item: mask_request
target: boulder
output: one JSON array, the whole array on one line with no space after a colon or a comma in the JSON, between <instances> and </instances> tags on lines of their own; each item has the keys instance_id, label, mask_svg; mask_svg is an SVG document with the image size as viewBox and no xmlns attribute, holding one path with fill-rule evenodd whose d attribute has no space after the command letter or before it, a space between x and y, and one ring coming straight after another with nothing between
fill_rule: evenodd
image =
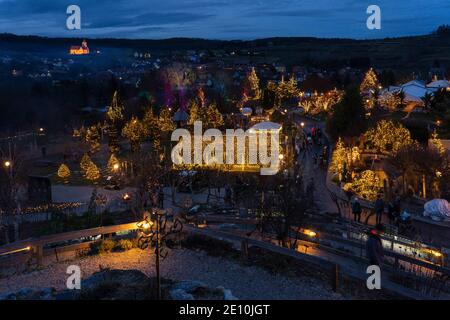
<instances>
[{"instance_id":1,"label":"boulder","mask_svg":"<svg viewBox=\"0 0 450 320\"><path fill-rule=\"evenodd\" d=\"M6 292L8 293L5 293L1 295L0 296L0 301L5 300L16 300L17 298L15 293L11 292Z\"/></svg>"},{"instance_id":2,"label":"boulder","mask_svg":"<svg viewBox=\"0 0 450 320\"><path fill-rule=\"evenodd\" d=\"M223 300L240 300L232 294L231 290L225 288L220 286L216 288L220 290L223 292Z\"/></svg>"},{"instance_id":3,"label":"boulder","mask_svg":"<svg viewBox=\"0 0 450 320\"><path fill-rule=\"evenodd\" d=\"M55 299L55 296L56 292L55 288L47 288L35 290L36 289L27 288L23 288L19 290L20 291L7 293L0 296L0 300L51 300Z\"/></svg>"},{"instance_id":4,"label":"boulder","mask_svg":"<svg viewBox=\"0 0 450 320\"><path fill-rule=\"evenodd\" d=\"M174 289L169 292L169 295L172 300L194 300L194 296L193 295L188 293L184 290L180 289Z\"/></svg>"},{"instance_id":5,"label":"boulder","mask_svg":"<svg viewBox=\"0 0 450 320\"><path fill-rule=\"evenodd\" d=\"M207 285L199 281L191 280L184 280L173 285L171 289L174 290L180 289L188 293L192 293L193 292L199 288L207 288Z\"/></svg>"}]
</instances>

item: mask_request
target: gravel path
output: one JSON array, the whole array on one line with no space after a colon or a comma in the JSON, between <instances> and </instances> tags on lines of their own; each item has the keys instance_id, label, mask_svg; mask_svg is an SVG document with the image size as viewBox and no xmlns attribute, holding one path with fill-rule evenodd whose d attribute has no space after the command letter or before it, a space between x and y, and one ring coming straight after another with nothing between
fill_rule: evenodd
<instances>
[{"instance_id":1,"label":"gravel path","mask_svg":"<svg viewBox=\"0 0 450 320\"><path fill-rule=\"evenodd\" d=\"M271 274L259 267L250 267L242 266L232 260L209 256L205 252L182 249L178 249L170 251L167 259L162 262L161 271L163 277L178 280L196 280L201 281L212 287L222 286L231 290L233 294L240 299L282 299L286 300L305 299L344 299L341 295L333 293L328 284L316 279L305 277L289 277L277 274ZM37 288L53 287L64 290L67 277L66 270L69 265L75 264L81 267L82 277L85 278L98 271L100 267L115 269L138 269L150 276L154 275L154 255L147 250L134 249L126 252L112 253L103 255L89 256L70 261L52 263L45 269L25 274L11 276L0 280L0 294L5 292L16 291L24 287L39 289Z\"/></svg>"}]
</instances>

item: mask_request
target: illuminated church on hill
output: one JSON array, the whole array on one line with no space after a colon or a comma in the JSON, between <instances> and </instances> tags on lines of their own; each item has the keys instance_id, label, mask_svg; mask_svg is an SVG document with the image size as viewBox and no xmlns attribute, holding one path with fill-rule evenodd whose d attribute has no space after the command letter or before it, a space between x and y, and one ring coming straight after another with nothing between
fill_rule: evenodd
<instances>
[{"instance_id":1,"label":"illuminated church on hill","mask_svg":"<svg viewBox=\"0 0 450 320\"><path fill-rule=\"evenodd\" d=\"M89 48L86 40L83 40L81 46L71 46L70 49L70 54L73 55L84 55L89 54Z\"/></svg>"}]
</instances>

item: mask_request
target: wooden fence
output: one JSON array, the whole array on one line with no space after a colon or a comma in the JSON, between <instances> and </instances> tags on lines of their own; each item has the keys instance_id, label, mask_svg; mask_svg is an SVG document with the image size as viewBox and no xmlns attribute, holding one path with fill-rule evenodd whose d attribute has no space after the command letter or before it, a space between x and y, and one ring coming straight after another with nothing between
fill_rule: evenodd
<instances>
[{"instance_id":1,"label":"wooden fence","mask_svg":"<svg viewBox=\"0 0 450 320\"><path fill-rule=\"evenodd\" d=\"M19 241L6 245L0 247L0 256L4 256L20 252L29 252L32 258L35 258L37 265L41 266L42 264L44 255L46 255L46 251L59 252L70 251L83 248L88 247L89 243L87 242L82 242L74 244L70 244L65 246L63 245L57 248L53 248L44 249L47 245L62 243L73 240L82 240L90 237L94 237L100 235L111 234L119 232L129 231L137 229L137 222L124 224L87 229L62 233L50 235L32 239ZM11 258L14 259L13 255Z\"/></svg>"},{"instance_id":2,"label":"wooden fence","mask_svg":"<svg viewBox=\"0 0 450 320\"><path fill-rule=\"evenodd\" d=\"M121 232L137 230L137 222L124 224L87 229L45 236L37 238L16 242L6 245L0 247L0 257L5 256L14 263L22 263L24 259L24 255L16 254L15 253L25 252L28 258L34 258L37 265L42 266L44 256L54 254L88 248L92 242L88 238L102 235L106 235ZM254 239L226 232L215 230L197 228L189 225L185 225L184 229L190 233L205 235L219 240L235 242L240 245L241 254L248 253L248 246L254 246L271 252L290 257L328 273L331 281L331 285L334 290L338 291L341 276L351 277L364 284L368 275L362 272L357 274L348 270L344 266L320 257L303 253L290 249L281 247L269 242ZM396 262L402 261L422 267L430 269L445 275L450 275L450 270L430 263L390 252L385 255L394 258ZM404 287L391 284L385 284L385 288L402 296L408 298L418 299L425 297L417 293ZM312 246L317 245L317 243L310 242ZM81 242L76 243L70 242L74 240ZM54 247L50 247L50 245L58 245Z\"/></svg>"}]
</instances>

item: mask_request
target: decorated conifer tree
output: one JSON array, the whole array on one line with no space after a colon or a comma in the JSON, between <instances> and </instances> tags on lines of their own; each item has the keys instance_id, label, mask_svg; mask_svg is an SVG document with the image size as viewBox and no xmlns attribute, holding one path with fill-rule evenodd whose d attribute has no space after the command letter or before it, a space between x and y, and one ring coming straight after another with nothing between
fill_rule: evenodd
<instances>
[{"instance_id":1,"label":"decorated conifer tree","mask_svg":"<svg viewBox=\"0 0 450 320\"><path fill-rule=\"evenodd\" d=\"M83 171L85 171L87 170L89 165L92 161L88 154L84 154L80 162L80 166Z\"/></svg>"},{"instance_id":2,"label":"decorated conifer tree","mask_svg":"<svg viewBox=\"0 0 450 320\"><path fill-rule=\"evenodd\" d=\"M172 119L171 115L171 111L166 106L161 112L159 118L159 127L162 132L168 132L173 131L176 127Z\"/></svg>"},{"instance_id":3,"label":"decorated conifer tree","mask_svg":"<svg viewBox=\"0 0 450 320\"><path fill-rule=\"evenodd\" d=\"M97 152L100 148L101 137L99 132L100 128L96 125L93 125L87 129L86 136L85 135L86 142L88 142L90 146L90 150L92 153Z\"/></svg>"},{"instance_id":4,"label":"decorated conifer tree","mask_svg":"<svg viewBox=\"0 0 450 320\"><path fill-rule=\"evenodd\" d=\"M377 76L373 68L370 68L366 73L364 78L360 86L360 91L363 93L372 90L378 90L379 84Z\"/></svg>"},{"instance_id":5,"label":"decorated conifer tree","mask_svg":"<svg viewBox=\"0 0 450 320\"><path fill-rule=\"evenodd\" d=\"M71 173L69 167L65 164L61 164L59 168L57 173L59 178L64 179L68 179L70 177Z\"/></svg>"},{"instance_id":6,"label":"decorated conifer tree","mask_svg":"<svg viewBox=\"0 0 450 320\"><path fill-rule=\"evenodd\" d=\"M189 109L189 116L188 123L189 125L193 125L195 121L197 121L201 120L201 116L200 109L199 105L193 100L191 100L188 107Z\"/></svg>"},{"instance_id":7,"label":"decorated conifer tree","mask_svg":"<svg viewBox=\"0 0 450 320\"><path fill-rule=\"evenodd\" d=\"M85 177L87 180L94 181L98 180L101 177L100 172L98 168L95 164L95 163L91 161L89 164L87 169L85 173Z\"/></svg>"},{"instance_id":8,"label":"decorated conifer tree","mask_svg":"<svg viewBox=\"0 0 450 320\"><path fill-rule=\"evenodd\" d=\"M111 155L108 161L107 167L110 173L114 173L115 171L115 166L119 166L120 164L119 160L118 159L115 155L116 154L111 154Z\"/></svg>"},{"instance_id":9,"label":"decorated conifer tree","mask_svg":"<svg viewBox=\"0 0 450 320\"><path fill-rule=\"evenodd\" d=\"M108 140L109 149L111 153L116 153L120 150L119 141L118 142L119 137L119 133L120 127L124 118L123 114L124 110L123 104L121 100L117 91L116 91L113 96L111 104L107 111L108 129L108 134L109 142Z\"/></svg>"},{"instance_id":10,"label":"decorated conifer tree","mask_svg":"<svg viewBox=\"0 0 450 320\"><path fill-rule=\"evenodd\" d=\"M340 137L333 152L330 168L335 174L338 174L339 181L342 181L346 168L346 162L348 158L348 154L347 156L348 151L343 142L341 138Z\"/></svg>"},{"instance_id":11,"label":"decorated conifer tree","mask_svg":"<svg viewBox=\"0 0 450 320\"><path fill-rule=\"evenodd\" d=\"M151 140L155 140L154 139L157 135L159 130L158 125L158 117L154 114L153 109L154 108L150 107L146 109L143 120L143 124L146 128L146 130Z\"/></svg>"},{"instance_id":12,"label":"decorated conifer tree","mask_svg":"<svg viewBox=\"0 0 450 320\"><path fill-rule=\"evenodd\" d=\"M148 135L147 128L142 121L140 121L137 117L133 116L131 120L126 123L122 131L122 135L128 139L130 141L131 147L132 152L136 152L140 150L140 145L142 140Z\"/></svg>"},{"instance_id":13,"label":"decorated conifer tree","mask_svg":"<svg viewBox=\"0 0 450 320\"><path fill-rule=\"evenodd\" d=\"M224 125L224 123L222 115L218 110L216 104L215 105L214 103L209 105L206 111L207 125L207 127L212 128L218 128Z\"/></svg>"},{"instance_id":14,"label":"decorated conifer tree","mask_svg":"<svg viewBox=\"0 0 450 320\"><path fill-rule=\"evenodd\" d=\"M251 99L256 100L260 99L261 95L261 92L259 84L259 79L256 73L255 67L254 69L253 67L247 78L248 83L250 88L250 95Z\"/></svg>"}]
</instances>

